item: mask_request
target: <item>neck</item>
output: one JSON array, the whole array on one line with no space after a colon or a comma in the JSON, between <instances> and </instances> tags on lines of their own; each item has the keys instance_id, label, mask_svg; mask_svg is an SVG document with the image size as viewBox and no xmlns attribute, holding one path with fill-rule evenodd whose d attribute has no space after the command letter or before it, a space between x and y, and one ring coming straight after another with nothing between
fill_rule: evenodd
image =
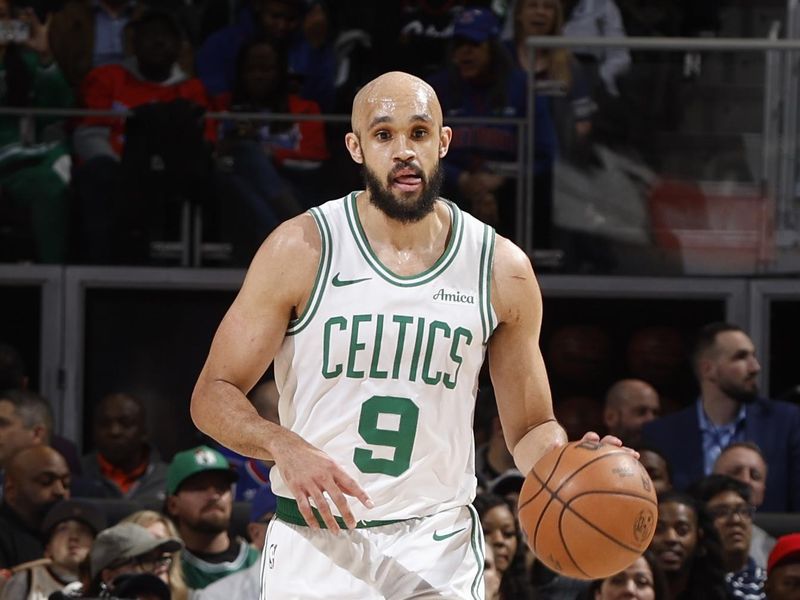
<instances>
[{"instance_id":1,"label":"neck","mask_svg":"<svg viewBox=\"0 0 800 600\"><path fill-rule=\"evenodd\" d=\"M210 533L193 530L183 525L179 525L179 532L186 547L189 551L210 554L215 554L223 552L230 547L231 541L226 531L215 533Z\"/></svg>"},{"instance_id":2,"label":"neck","mask_svg":"<svg viewBox=\"0 0 800 600\"><path fill-rule=\"evenodd\" d=\"M397 256L397 261L391 261L400 271L404 262L413 263L415 258L435 254L434 260L439 257L443 248L441 237L444 230L450 227L449 216L443 203L437 201L432 212L416 223L400 223L391 219L369 201L368 192L358 195L357 204L359 215L369 242L380 257L382 250L391 256Z\"/></svg>"},{"instance_id":3,"label":"neck","mask_svg":"<svg viewBox=\"0 0 800 600\"><path fill-rule=\"evenodd\" d=\"M711 421L716 425L723 425L728 424L734 421L740 409L741 404L727 395L716 387L705 384L701 386L703 408Z\"/></svg>"},{"instance_id":4,"label":"neck","mask_svg":"<svg viewBox=\"0 0 800 600\"><path fill-rule=\"evenodd\" d=\"M35 509L28 503L24 503L20 505L8 498L6 502L16 515L30 528L38 530L41 524L41 520L37 515Z\"/></svg>"},{"instance_id":5,"label":"neck","mask_svg":"<svg viewBox=\"0 0 800 600\"><path fill-rule=\"evenodd\" d=\"M669 590L669 597L671 600L675 600L687 589L688 581L688 571L683 570L673 573L666 573L666 577Z\"/></svg>"},{"instance_id":6,"label":"neck","mask_svg":"<svg viewBox=\"0 0 800 600\"><path fill-rule=\"evenodd\" d=\"M106 455L101 452L103 458L117 468L127 472L131 471L140 465L144 459L146 450L144 446L142 446L139 451L129 456L127 456L119 460L111 460Z\"/></svg>"},{"instance_id":7,"label":"neck","mask_svg":"<svg viewBox=\"0 0 800 600\"><path fill-rule=\"evenodd\" d=\"M159 83L166 81L172 73L172 65L166 67L150 65L137 61L139 70L141 74L146 80Z\"/></svg>"}]
</instances>

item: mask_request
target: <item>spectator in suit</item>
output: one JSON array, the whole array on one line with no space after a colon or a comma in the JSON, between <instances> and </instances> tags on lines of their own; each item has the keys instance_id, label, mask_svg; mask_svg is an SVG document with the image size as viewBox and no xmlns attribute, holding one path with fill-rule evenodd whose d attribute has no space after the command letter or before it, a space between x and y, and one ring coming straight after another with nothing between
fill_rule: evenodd
<instances>
[{"instance_id":1,"label":"spectator in suit","mask_svg":"<svg viewBox=\"0 0 800 600\"><path fill-rule=\"evenodd\" d=\"M750 502L757 509L763 504L768 474L768 468L761 452L757 445L752 442L735 442L725 448L714 463L713 473L730 476L749 486L751 495ZM774 545L776 540L761 528L753 524L753 532L750 550L750 555L759 567L766 568L768 556Z\"/></svg>"},{"instance_id":2,"label":"spectator in suit","mask_svg":"<svg viewBox=\"0 0 800 600\"><path fill-rule=\"evenodd\" d=\"M765 511L782 512L800 510L800 408L786 403L762 398L758 396L757 378L760 368L752 341L740 327L726 323L711 323L700 330L693 356L693 366L700 385L700 397L691 406L650 423L643 430L644 441L662 452L672 467L675 487L680 490L712 471L714 462L725 447L734 442L753 441L759 446L770 469L770 482L761 508Z\"/></svg>"},{"instance_id":3,"label":"spectator in suit","mask_svg":"<svg viewBox=\"0 0 800 600\"><path fill-rule=\"evenodd\" d=\"M70 493L70 472L62 456L50 447L42 445L36 445L18 451L7 463L4 499L0 507L0 569L13 567L19 564L44 557L44 548L40 533L45 515L55 503L68 498Z\"/></svg>"},{"instance_id":4,"label":"spectator in suit","mask_svg":"<svg viewBox=\"0 0 800 600\"><path fill-rule=\"evenodd\" d=\"M765 588L768 600L798 600L800 596L800 533L792 533L779 538L774 548L770 554L767 568L768 574Z\"/></svg>"},{"instance_id":5,"label":"spectator in suit","mask_svg":"<svg viewBox=\"0 0 800 600\"><path fill-rule=\"evenodd\" d=\"M660 404L658 392L649 384L643 380L633 379L623 379L613 384L606 393L603 420L609 434L620 438L626 446L634 447L641 443L641 430L644 425L658 417L660 413Z\"/></svg>"},{"instance_id":6,"label":"spectator in suit","mask_svg":"<svg viewBox=\"0 0 800 600\"><path fill-rule=\"evenodd\" d=\"M20 565L13 570L14 574L0 592L0 600L37 600L48 597L51 593L61 591L68 586L72 589L79 585L80 565L88 556L95 536L106 527L104 515L90 504L72 500L64 500L54 505L48 512L42 525L42 534L45 541L44 558Z\"/></svg>"},{"instance_id":7,"label":"spectator in suit","mask_svg":"<svg viewBox=\"0 0 800 600\"><path fill-rule=\"evenodd\" d=\"M167 471L167 466L160 458L155 448L147 441L146 418L145 408L139 399L124 393L113 393L104 397L96 407L93 424L93 435L96 451L83 457L83 477L74 490L77 495L102 498L121 498L135 500L163 500Z\"/></svg>"},{"instance_id":8,"label":"spectator in suit","mask_svg":"<svg viewBox=\"0 0 800 600\"><path fill-rule=\"evenodd\" d=\"M175 454L168 470L166 512L174 521L186 546L182 554L182 562L187 585L192 589L199 590L226 576L248 568L258 560L259 553L244 540L231 538L228 532L232 510L232 484L236 479L236 475L222 454L206 446L201 446Z\"/></svg>"},{"instance_id":9,"label":"spectator in suit","mask_svg":"<svg viewBox=\"0 0 800 600\"><path fill-rule=\"evenodd\" d=\"M752 520L755 510L750 500L750 489L746 484L725 475L712 474L701 480L694 488L694 493L704 505L713 522L721 541L724 562L727 573L726 578L730 596L737 599L758 600L765 598L764 585L766 578L766 571L757 565L749 555L752 535Z\"/></svg>"},{"instance_id":10,"label":"spectator in suit","mask_svg":"<svg viewBox=\"0 0 800 600\"><path fill-rule=\"evenodd\" d=\"M670 600L728 600L721 546L718 536L704 509L695 498L682 492L668 491L658 497L658 519L654 536L649 549L654 554L659 565L666 575Z\"/></svg>"}]
</instances>

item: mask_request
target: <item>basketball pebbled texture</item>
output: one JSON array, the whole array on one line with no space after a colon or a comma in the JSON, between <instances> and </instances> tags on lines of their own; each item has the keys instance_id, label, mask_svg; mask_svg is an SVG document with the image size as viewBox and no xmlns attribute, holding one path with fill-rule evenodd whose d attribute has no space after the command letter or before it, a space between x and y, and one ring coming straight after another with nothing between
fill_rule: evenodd
<instances>
[{"instance_id":1,"label":"basketball pebbled texture","mask_svg":"<svg viewBox=\"0 0 800 600\"><path fill-rule=\"evenodd\" d=\"M643 466L631 453L616 446L591 442L572 442L548 453L538 461L526 478L519 497L519 520L529 545L538 559L551 569L566 576L581 579L603 578L621 571L635 561L647 548L653 536L657 519L657 501L653 484Z\"/></svg>"}]
</instances>

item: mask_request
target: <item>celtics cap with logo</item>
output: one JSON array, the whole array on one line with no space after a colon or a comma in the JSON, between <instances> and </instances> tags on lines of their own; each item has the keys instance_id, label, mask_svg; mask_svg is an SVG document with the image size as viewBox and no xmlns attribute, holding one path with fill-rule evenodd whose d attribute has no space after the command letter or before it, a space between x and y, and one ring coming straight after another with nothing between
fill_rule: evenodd
<instances>
[{"instance_id":1,"label":"celtics cap with logo","mask_svg":"<svg viewBox=\"0 0 800 600\"><path fill-rule=\"evenodd\" d=\"M167 475L167 496L176 494L181 484L187 479L197 474L209 471L220 471L227 475L232 483L238 479L238 475L231 468L225 457L219 452L207 446L203 445L198 447L177 453L170 464Z\"/></svg>"}]
</instances>

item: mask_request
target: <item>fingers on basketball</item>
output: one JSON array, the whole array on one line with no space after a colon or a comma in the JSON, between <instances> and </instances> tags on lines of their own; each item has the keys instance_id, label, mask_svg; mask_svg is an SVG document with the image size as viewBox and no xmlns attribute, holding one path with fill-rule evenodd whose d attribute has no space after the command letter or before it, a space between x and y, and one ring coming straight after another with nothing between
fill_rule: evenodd
<instances>
[{"instance_id":1,"label":"fingers on basketball","mask_svg":"<svg viewBox=\"0 0 800 600\"><path fill-rule=\"evenodd\" d=\"M519 497L519 520L529 545L538 559L551 569L566 576L581 579L595 579L609 576L624 569L635 561L647 548L653 536L657 519L657 502L654 487L647 473L635 456L625 449L585 439L579 442L572 442L547 454L538 462L527 476Z\"/></svg>"}]
</instances>

